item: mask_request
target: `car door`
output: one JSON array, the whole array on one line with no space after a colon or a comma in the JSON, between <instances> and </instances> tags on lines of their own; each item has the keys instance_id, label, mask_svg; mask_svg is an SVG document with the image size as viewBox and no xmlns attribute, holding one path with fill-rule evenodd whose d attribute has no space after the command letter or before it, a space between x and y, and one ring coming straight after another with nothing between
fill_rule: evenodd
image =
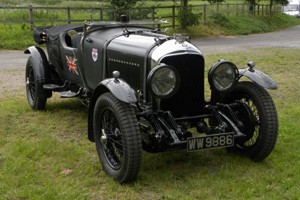
<instances>
[{"instance_id":1,"label":"car door","mask_svg":"<svg viewBox=\"0 0 300 200\"><path fill-rule=\"evenodd\" d=\"M73 47L71 43L71 39L69 35L65 32L65 33L60 34L59 38L60 40L60 49L62 64L62 69L61 73L64 79L67 80L71 81L73 83L79 84L81 85L82 83L78 59L78 48Z\"/></svg>"}]
</instances>

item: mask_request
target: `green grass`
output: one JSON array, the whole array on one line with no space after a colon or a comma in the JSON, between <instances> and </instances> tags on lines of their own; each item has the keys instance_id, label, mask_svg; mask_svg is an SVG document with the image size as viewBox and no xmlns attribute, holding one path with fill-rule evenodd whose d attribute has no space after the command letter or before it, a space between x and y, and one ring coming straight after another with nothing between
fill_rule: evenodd
<instances>
[{"instance_id":1,"label":"green grass","mask_svg":"<svg viewBox=\"0 0 300 200\"><path fill-rule=\"evenodd\" d=\"M172 33L181 32L185 33L190 36L194 38L203 37L217 36L224 35L246 35L255 33L259 33L270 32L278 30L297 25L300 25L300 20L296 18L283 14L277 14L271 17L267 16L253 16L247 15L233 16L217 15L213 15L207 25L201 25L189 27L185 29L178 27L174 30L172 30Z\"/></svg>"},{"instance_id":2,"label":"green grass","mask_svg":"<svg viewBox=\"0 0 300 200\"><path fill-rule=\"evenodd\" d=\"M120 185L105 175L99 162L94 145L87 138L87 110L76 100L62 100L56 95L47 101L47 112L36 112L31 110L27 104L23 89L18 89L13 91L3 91L0 97L0 181L0 199L150 199L276 199L299 199L300 195L299 187L300 183L300 148L299 144L300 138L299 132L300 128L299 82L300 70L299 54L296 49L257 49L239 53L215 54L206 56L206 68L221 58L234 62L240 67L244 67L248 61L252 60L257 63L257 68L270 75L279 84L279 89L270 92L277 106L280 124L278 141L272 154L263 163L253 163L249 159L228 153L224 149L205 151L189 154L184 151L178 151L156 154L143 153L141 169L137 181L127 185Z\"/></svg>"},{"instance_id":3,"label":"green grass","mask_svg":"<svg viewBox=\"0 0 300 200\"><path fill-rule=\"evenodd\" d=\"M212 16L212 22L217 25L223 30L224 34L229 35L233 34L242 35L256 33L270 32L276 30L296 25L300 24L300 20L296 18L289 16L285 14L277 14L271 17L269 16L258 16L244 15L236 17L237 16L232 16L216 15Z\"/></svg>"},{"instance_id":4,"label":"green grass","mask_svg":"<svg viewBox=\"0 0 300 200\"><path fill-rule=\"evenodd\" d=\"M33 32L28 24L0 24L0 49L24 49L28 47L29 46L35 45L33 38Z\"/></svg>"}]
</instances>

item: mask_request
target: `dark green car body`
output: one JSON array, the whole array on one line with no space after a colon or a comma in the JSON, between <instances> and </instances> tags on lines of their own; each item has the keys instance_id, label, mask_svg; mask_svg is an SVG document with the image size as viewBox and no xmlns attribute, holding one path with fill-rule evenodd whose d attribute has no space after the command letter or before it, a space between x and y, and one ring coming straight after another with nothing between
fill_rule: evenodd
<instances>
[{"instance_id":1,"label":"dark green car body","mask_svg":"<svg viewBox=\"0 0 300 200\"><path fill-rule=\"evenodd\" d=\"M52 92L60 92L63 98L78 98L89 108L88 119L88 140L95 142L101 162L106 173L120 182L128 182L134 180L137 176L140 164L141 150L152 152L160 152L179 149L185 149L189 152L196 150L215 148L226 148L245 153L253 160L260 161L266 158L272 151L276 142L278 125L276 109L271 97L264 89L276 89L277 85L270 77L255 69L253 62L248 63L249 68L239 69L231 62L220 60L209 69L208 77L211 93L211 97L205 100L205 63L203 55L199 49L190 43L189 38L183 35L169 36L152 27L161 24L152 22L148 24L137 22L124 21L120 22L106 22L96 23L88 22L82 25L66 25L35 28L34 34L35 41L39 44L46 43L47 52L36 46L31 46L24 52L31 54L26 66L27 99L32 109L43 110L46 106L46 100L51 97ZM242 76L248 77L251 81L239 81Z\"/></svg>"}]
</instances>

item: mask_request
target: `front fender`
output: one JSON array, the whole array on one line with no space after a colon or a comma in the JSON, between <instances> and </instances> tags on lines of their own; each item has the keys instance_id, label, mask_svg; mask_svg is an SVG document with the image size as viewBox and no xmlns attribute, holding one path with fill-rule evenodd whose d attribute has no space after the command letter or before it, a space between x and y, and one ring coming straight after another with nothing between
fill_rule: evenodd
<instances>
[{"instance_id":1,"label":"front fender","mask_svg":"<svg viewBox=\"0 0 300 200\"><path fill-rule=\"evenodd\" d=\"M270 78L269 76L258 70L250 69L239 69L239 74L248 78L259 85L267 89L271 89L274 90L278 88L277 83Z\"/></svg>"},{"instance_id":2,"label":"front fender","mask_svg":"<svg viewBox=\"0 0 300 200\"><path fill-rule=\"evenodd\" d=\"M125 102L126 103L133 104L137 102L137 99L134 90L124 81L120 79L110 78L111 79L106 79L101 82L100 83L96 88L93 93L92 98L89 105L88 122L88 139L93 142L94 142L93 123L93 121L94 107L99 96L100 96L106 92L110 92L117 98L121 101Z\"/></svg>"},{"instance_id":3,"label":"front fender","mask_svg":"<svg viewBox=\"0 0 300 200\"><path fill-rule=\"evenodd\" d=\"M36 76L36 80L39 82L44 83L48 82L50 77L47 76L50 74L49 69L49 65L45 52L40 48L35 46L31 46L24 51L25 54L31 54L33 61L33 66Z\"/></svg>"},{"instance_id":4,"label":"front fender","mask_svg":"<svg viewBox=\"0 0 300 200\"><path fill-rule=\"evenodd\" d=\"M111 78L109 79L103 80L99 85L98 87L104 86L117 98L121 101L125 102L126 103L133 103L137 102L137 97L136 99L135 91L124 81L120 79Z\"/></svg>"}]
</instances>

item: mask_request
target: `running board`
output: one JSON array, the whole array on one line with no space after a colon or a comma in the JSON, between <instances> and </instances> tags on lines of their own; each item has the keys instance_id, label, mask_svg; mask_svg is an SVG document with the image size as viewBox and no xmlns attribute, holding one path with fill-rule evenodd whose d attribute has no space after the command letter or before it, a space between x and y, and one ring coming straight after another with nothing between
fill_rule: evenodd
<instances>
[{"instance_id":1,"label":"running board","mask_svg":"<svg viewBox=\"0 0 300 200\"><path fill-rule=\"evenodd\" d=\"M68 91L66 91L60 92L60 97L63 98L75 98L80 96L82 89L81 87L76 94L76 92Z\"/></svg>"},{"instance_id":2,"label":"running board","mask_svg":"<svg viewBox=\"0 0 300 200\"><path fill-rule=\"evenodd\" d=\"M60 97L63 98L74 98L80 95L76 93L71 91L63 91L65 92L60 92Z\"/></svg>"},{"instance_id":3,"label":"running board","mask_svg":"<svg viewBox=\"0 0 300 200\"><path fill-rule=\"evenodd\" d=\"M63 85L51 84L45 84L43 85L43 89L54 91L61 91L67 88L66 87L68 81L65 81Z\"/></svg>"}]
</instances>

